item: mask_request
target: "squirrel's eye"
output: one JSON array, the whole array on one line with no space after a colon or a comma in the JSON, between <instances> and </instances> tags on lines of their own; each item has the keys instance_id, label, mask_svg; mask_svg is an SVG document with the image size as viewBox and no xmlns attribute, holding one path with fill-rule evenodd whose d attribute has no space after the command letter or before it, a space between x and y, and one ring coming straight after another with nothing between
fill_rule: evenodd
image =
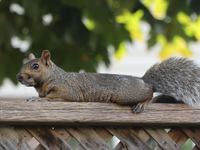
<instances>
[{"instance_id":1,"label":"squirrel's eye","mask_svg":"<svg viewBox=\"0 0 200 150\"><path fill-rule=\"evenodd\" d=\"M37 64L33 64L32 67L32 69L38 69L39 67L39 65Z\"/></svg>"}]
</instances>

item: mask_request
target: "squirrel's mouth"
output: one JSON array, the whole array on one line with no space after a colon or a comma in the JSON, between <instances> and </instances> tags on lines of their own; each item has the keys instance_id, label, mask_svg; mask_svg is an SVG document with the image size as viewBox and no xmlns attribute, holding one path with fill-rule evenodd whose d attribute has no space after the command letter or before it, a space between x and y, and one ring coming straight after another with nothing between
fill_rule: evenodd
<instances>
[{"instance_id":1,"label":"squirrel's mouth","mask_svg":"<svg viewBox=\"0 0 200 150\"><path fill-rule=\"evenodd\" d=\"M34 86L34 82L31 80L29 80L30 78L30 76L28 80L26 80L25 80L24 76L22 76L19 72L19 75L18 73L16 77L19 82L24 85L28 87L33 86Z\"/></svg>"},{"instance_id":2,"label":"squirrel's mouth","mask_svg":"<svg viewBox=\"0 0 200 150\"><path fill-rule=\"evenodd\" d=\"M33 82L32 81L28 81L23 80L19 81L20 83L28 87L34 86Z\"/></svg>"},{"instance_id":3,"label":"squirrel's mouth","mask_svg":"<svg viewBox=\"0 0 200 150\"><path fill-rule=\"evenodd\" d=\"M33 86L34 86L32 81L28 81L23 83L21 83L28 87Z\"/></svg>"}]
</instances>

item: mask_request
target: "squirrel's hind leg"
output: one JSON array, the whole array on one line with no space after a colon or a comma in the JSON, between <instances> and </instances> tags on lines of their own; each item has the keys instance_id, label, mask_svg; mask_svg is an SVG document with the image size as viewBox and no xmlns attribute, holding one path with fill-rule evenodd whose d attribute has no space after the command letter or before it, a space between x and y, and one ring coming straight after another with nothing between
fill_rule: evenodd
<instances>
[{"instance_id":1,"label":"squirrel's hind leg","mask_svg":"<svg viewBox=\"0 0 200 150\"><path fill-rule=\"evenodd\" d=\"M132 109L135 114L140 113L143 111L144 111L145 108L149 102L152 98L149 99L144 102L138 103L137 105L133 105Z\"/></svg>"}]
</instances>

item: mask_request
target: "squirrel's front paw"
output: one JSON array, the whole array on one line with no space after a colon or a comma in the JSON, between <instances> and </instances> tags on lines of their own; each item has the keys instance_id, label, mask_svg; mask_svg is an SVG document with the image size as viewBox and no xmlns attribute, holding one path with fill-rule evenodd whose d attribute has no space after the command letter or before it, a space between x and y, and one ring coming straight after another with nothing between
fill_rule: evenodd
<instances>
[{"instance_id":1,"label":"squirrel's front paw","mask_svg":"<svg viewBox=\"0 0 200 150\"><path fill-rule=\"evenodd\" d=\"M26 101L33 102L47 102L48 100L41 99L40 97L33 97L26 99Z\"/></svg>"},{"instance_id":2,"label":"squirrel's front paw","mask_svg":"<svg viewBox=\"0 0 200 150\"><path fill-rule=\"evenodd\" d=\"M144 111L144 107L145 107L144 103L138 103L138 104L133 106L132 109L135 114L140 113L143 111Z\"/></svg>"},{"instance_id":3,"label":"squirrel's front paw","mask_svg":"<svg viewBox=\"0 0 200 150\"><path fill-rule=\"evenodd\" d=\"M133 108L132 106L133 112L137 114L138 113L140 113L145 110L145 108L151 99L151 98L143 102L139 103L135 106L134 104Z\"/></svg>"}]
</instances>

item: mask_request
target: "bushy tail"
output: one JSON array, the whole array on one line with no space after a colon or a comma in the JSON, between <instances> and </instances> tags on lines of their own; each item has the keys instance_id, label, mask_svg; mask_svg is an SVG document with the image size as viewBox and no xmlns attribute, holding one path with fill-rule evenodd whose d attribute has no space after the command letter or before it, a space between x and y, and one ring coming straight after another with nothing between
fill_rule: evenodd
<instances>
[{"instance_id":1,"label":"bushy tail","mask_svg":"<svg viewBox=\"0 0 200 150\"><path fill-rule=\"evenodd\" d=\"M182 101L190 106L195 107L200 107L200 67L199 67L192 61L185 58L182 58L172 57L170 58L165 60L160 63L156 64L149 69L142 78L143 78L144 82L151 84L153 86L154 92L159 92L165 95L171 96L175 98L178 101Z\"/></svg>"}]
</instances>

